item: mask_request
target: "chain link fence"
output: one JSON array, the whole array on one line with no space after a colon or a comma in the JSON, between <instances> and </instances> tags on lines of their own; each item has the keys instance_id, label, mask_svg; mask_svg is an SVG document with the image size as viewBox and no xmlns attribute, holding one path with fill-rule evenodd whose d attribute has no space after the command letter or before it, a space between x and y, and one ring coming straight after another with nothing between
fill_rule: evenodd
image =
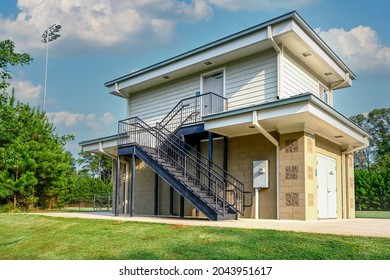
<instances>
[{"instance_id":1,"label":"chain link fence","mask_svg":"<svg viewBox=\"0 0 390 280\"><path fill-rule=\"evenodd\" d=\"M358 211L390 211L390 196L374 197L362 197L356 196L355 201L355 209Z\"/></svg>"},{"instance_id":2,"label":"chain link fence","mask_svg":"<svg viewBox=\"0 0 390 280\"><path fill-rule=\"evenodd\" d=\"M98 193L89 197L77 198L79 199L74 199L65 206L65 210L86 211L112 211L113 198L111 193Z\"/></svg>"}]
</instances>

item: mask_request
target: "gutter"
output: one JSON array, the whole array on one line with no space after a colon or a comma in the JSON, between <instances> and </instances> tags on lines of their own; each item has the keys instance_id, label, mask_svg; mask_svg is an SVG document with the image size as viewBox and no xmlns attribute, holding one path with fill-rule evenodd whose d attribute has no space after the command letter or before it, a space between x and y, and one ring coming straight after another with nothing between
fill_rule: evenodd
<instances>
[{"instance_id":1,"label":"gutter","mask_svg":"<svg viewBox=\"0 0 390 280\"><path fill-rule=\"evenodd\" d=\"M341 166L342 170L342 179L343 177L342 184L342 188L341 188L343 200L342 198L342 219L346 218L347 213L346 212L346 207L347 201L343 199L346 198L344 191L347 192L348 186L347 187L346 169L347 171L345 156L348 154L350 154L362 149L366 148L369 146L369 142L368 137L364 137L364 144L356 147L352 146L349 146L347 150L342 152L342 156L341 158L342 162Z\"/></svg>"}]
</instances>

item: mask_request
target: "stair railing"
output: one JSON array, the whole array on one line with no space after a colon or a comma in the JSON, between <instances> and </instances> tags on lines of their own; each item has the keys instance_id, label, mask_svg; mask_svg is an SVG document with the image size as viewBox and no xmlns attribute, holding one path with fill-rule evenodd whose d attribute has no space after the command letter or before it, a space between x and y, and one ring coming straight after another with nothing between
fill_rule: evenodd
<instances>
[{"instance_id":1,"label":"stair railing","mask_svg":"<svg viewBox=\"0 0 390 280\"><path fill-rule=\"evenodd\" d=\"M136 117L129 119L120 121L119 126L119 133L127 133L129 141L120 143L121 145L134 144L140 147L152 157L159 162L161 166L192 189L191 190L223 217L226 213L227 208L226 197L226 185L219 175L215 173L207 167L203 165L196 155L188 153L182 143L175 138L171 138L171 135L167 135L155 127L150 127L140 119Z\"/></svg>"},{"instance_id":2,"label":"stair railing","mask_svg":"<svg viewBox=\"0 0 390 280\"><path fill-rule=\"evenodd\" d=\"M214 93L210 92L208 93L183 99L173 108L161 122L159 122L160 125L173 133L180 127L184 125L197 123L201 122L201 117L207 115L222 112L228 110L228 102L226 98Z\"/></svg>"},{"instance_id":3,"label":"stair railing","mask_svg":"<svg viewBox=\"0 0 390 280\"><path fill-rule=\"evenodd\" d=\"M217 208L218 202L224 210L227 205L244 216L245 206L245 195L249 192L245 192L243 183L215 164L202 154L175 135L175 131L180 127L187 124L193 124L201 121L201 116L217 113L227 110L227 99L214 93L209 93L181 100L162 121L152 128L137 117L120 121L118 127L118 146L131 144L135 144L143 147L157 150L158 160L169 161L172 166L181 171L183 176L196 184L200 187L200 191L204 191L215 198L215 209L222 214Z\"/></svg>"}]
</instances>

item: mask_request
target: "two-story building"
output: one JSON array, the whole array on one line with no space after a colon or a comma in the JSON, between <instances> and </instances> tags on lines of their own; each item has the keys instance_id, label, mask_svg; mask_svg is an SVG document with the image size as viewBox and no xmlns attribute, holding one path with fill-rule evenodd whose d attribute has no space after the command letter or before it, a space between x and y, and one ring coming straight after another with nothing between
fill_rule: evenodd
<instances>
[{"instance_id":1,"label":"two-story building","mask_svg":"<svg viewBox=\"0 0 390 280\"><path fill-rule=\"evenodd\" d=\"M117 135L81 142L84 152L103 153L115 159L114 214L193 216L206 217L212 220L227 219L240 217L255 218L309 220L336 218L341 219L354 218L354 175L353 152L368 146L369 135L363 130L333 108L333 96L340 89L352 86L355 75L300 16L295 11L271 20L106 83L109 92L127 102L127 118L119 122Z\"/></svg>"}]
</instances>

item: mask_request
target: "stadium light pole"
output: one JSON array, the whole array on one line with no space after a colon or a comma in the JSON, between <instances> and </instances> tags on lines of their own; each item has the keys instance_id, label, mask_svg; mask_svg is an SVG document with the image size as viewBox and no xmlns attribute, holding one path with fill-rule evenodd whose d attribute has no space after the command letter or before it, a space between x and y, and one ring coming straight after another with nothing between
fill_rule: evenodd
<instances>
[{"instance_id":1,"label":"stadium light pole","mask_svg":"<svg viewBox=\"0 0 390 280\"><path fill-rule=\"evenodd\" d=\"M52 26L47 28L42 35L42 38L41 42L46 43L46 54L45 71L44 88L43 107L44 112L46 109L46 92L47 80L48 60L48 50L49 42L53 41L59 38L62 35L59 32L61 28L61 25L53 24Z\"/></svg>"}]
</instances>

